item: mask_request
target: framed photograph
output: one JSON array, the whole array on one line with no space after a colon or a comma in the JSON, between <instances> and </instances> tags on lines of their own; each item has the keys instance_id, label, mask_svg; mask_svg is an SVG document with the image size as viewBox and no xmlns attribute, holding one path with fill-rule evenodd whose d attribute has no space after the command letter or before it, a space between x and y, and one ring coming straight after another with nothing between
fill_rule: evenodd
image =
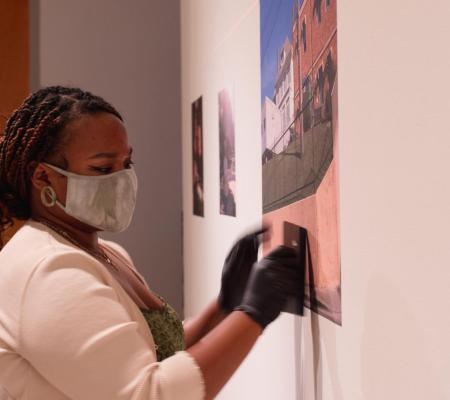
<instances>
[{"instance_id":1,"label":"framed photograph","mask_svg":"<svg viewBox=\"0 0 450 400\"><path fill-rule=\"evenodd\" d=\"M200 97L192 103L192 180L193 202L193 214L202 217L204 216L204 188L203 165L203 134L202 111L202 97Z\"/></svg>"},{"instance_id":2,"label":"framed photograph","mask_svg":"<svg viewBox=\"0 0 450 400\"><path fill-rule=\"evenodd\" d=\"M235 128L232 102L232 98L228 89L224 89L219 92L218 98L219 104L219 146L220 168L220 214L236 217L236 186L235 153Z\"/></svg>"}]
</instances>

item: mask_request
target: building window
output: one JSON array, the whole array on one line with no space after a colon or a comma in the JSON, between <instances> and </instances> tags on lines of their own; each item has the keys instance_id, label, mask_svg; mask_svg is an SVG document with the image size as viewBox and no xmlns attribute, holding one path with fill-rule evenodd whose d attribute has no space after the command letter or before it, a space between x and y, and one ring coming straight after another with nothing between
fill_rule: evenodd
<instances>
[{"instance_id":1,"label":"building window","mask_svg":"<svg viewBox=\"0 0 450 400\"><path fill-rule=\"evenodd\" d=\"M313 12L317 17L317 21L320 25L321 19L321 8L322 0L314 0Z\"/></svg>"},{"instance_id":2,"label":"building window","mask_svg":"<svg viewBox=\"0 0 450 400\"><path fill-rule=\"evenodd\" d=\"M299 52L299 41L297 25L295 25L295 28L293 32L293 42L294 52L297 56Z\"/></svg>"},{"instance_id":3,"label":"building window","mask_svg":"<svg viewBox=\"0 0 450 400\"><path fill-rule=\"evenodd\" d=\"M302 23L301 36L302 43L303 45L303 49L305 53L307 51L306 36L307 34L306 29L306 25L305 18Z\"/></svg>"},{"instance_id":4,"label":"building window","mask_svg":"<svg viewBox=\"0 0 450 400\"><path fill-rule=\"evenodd\" d=\"M304 80L302 86L302 94L301 109L303 113L302 126L303 124L303 132L307 131L311 128L312 122L312 105L311 103L313 99L311 89L311 80L309 75Z\"/></svg>"},{"instance_id":5,"label":"building window","mask_svg":"<svg viewBox=\"0 0 450 400\"><path fill-rule=\"evenodd\" d=\"M286 103L285 112L285 125L284 132L288 127L289 121L289 117L287 104Z\"/></svg>"},{"instance_id":6,"label":"building window","mask_svg":"<svg viewBox=\"0 0 450 400\"><path fill-rule=\"evenodd\" d=\"M287 100L286 111L287 109L286 115L287 113L287 120L289 125L290 121L290 110L289 97Z\"/></svg>"},{"instance_id":7,"label":"building window","mask_svg":"<svg viewBox=\"0 0 450 400\"><path fill-rule=\"evenodd\" d=\"M334 83L336 72L336 67L333 60L332 56L331 51L330 51L327 56L324 69L324 72L329 83L330 87L332 87Z\"/></svg>"},{"instance_id":8,"label":"building window","mask_svg":"<svg viewBox=\"0 0 450 400\"><path fill-rule=\"evenodd\" d=\"M319 93L318 101L320 105L324 104L324 99L325 79L325 75L322 66L319 69L317 77L317 85Z\"/></svg>"}]
</instances>

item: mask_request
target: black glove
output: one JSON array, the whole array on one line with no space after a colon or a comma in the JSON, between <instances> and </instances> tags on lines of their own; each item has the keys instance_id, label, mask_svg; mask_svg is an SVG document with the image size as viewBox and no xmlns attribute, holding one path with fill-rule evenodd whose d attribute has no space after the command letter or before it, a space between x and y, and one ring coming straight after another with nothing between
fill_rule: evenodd
<instances>
[{"instance_id":1,"label":"black glove","mask_svg":"<svg viewBox=\"0 0 450 400\"><path fill-rule=\"evenodd\" d=\"M267 231L268 227L263 228L246 235L239 239L232 247L226 258L223 266L221 282L221 287L218 298L218 302L221 309L225 312L230 312L241 303L251 269L253 264L256 262L262 234Z\"/></svg>"},{"instance_id":2,"label":"black glove","mask_svg":"<svg viewBox=\"0 0 450 400\"><path fill-rule=\"evenodd\" d=\"M263 329L279 316L288 298L299 293L302 288L302 272L299 266L299 255L297 251L292 248L285 246L279 246L260 261L253 266L242 302L235 310L240 310L245 312L254 320L261 325Z\"/></svg>"}]
</instances>

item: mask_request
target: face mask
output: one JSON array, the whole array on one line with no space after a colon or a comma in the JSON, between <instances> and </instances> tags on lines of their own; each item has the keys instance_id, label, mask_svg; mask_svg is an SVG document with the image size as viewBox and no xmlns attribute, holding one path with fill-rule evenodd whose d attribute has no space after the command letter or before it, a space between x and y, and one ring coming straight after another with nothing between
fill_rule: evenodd
<instances>
[{"instance_id":1,"label":"face mask","mask_svg":"<svg viewBox=\"0 0 450 400\"><path fill-rule=\"evenodd\" d=\"M67 177L67 185L66 202L65 206L55 199L56 204L68 214L82 222L105 231L116 232L120 232L126 229L130 224L134 211L136 201L137 187L137 177L133 167L125 169L105 175L93 176L79 175L59 168L53 165L47 163L43 163L54 170Z\"/></svg>"}]
</instances>

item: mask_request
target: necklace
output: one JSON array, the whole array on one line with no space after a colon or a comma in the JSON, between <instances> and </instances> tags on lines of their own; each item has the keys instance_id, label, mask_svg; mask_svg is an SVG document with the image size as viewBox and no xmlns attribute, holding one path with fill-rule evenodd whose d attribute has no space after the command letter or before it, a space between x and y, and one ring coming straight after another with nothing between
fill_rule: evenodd
<instances>
[{"instance_id":1,"label":"necklace","mask_svg":"<svg viewBox=\"0 0 450 400\"><path fill-rule=\"evenodd\" d=\"M40 218L38 219L33 217L31 218L39 222L40 222L54 230L60 234L69 241L87 252L92 255L99 260L99 256L109 265L118 272L118 268L113 264L111 260L108 256L104 251L99 251L95 252L80 243L72 237L69 233L62 229L57 226L46 219Z\"/></svg>"}]
</instances>

